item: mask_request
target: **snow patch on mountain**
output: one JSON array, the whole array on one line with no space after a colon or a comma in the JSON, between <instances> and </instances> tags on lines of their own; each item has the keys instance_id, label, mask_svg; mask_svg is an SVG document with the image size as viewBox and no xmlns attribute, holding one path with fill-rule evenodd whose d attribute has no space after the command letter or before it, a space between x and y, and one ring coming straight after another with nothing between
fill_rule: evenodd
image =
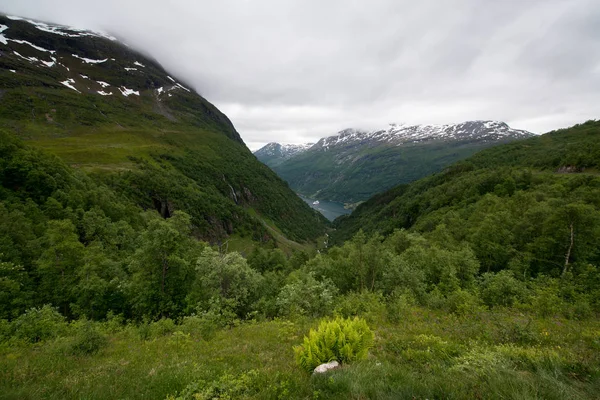
<instances>
[{"instance_id":1,"label":"snow patch on mountain","mask_svg":"<svg viewBox=\"0 0 600 400\"><path fill-rule=\"evenodd\" d=\"M7 45L8 44L8 40L2 33L9 28L8 27L8 26L0 24L0 43Z\"/></svg>"},{"instance_id":2,"label":"snow patch on mountain","mask_svg":"<svg viewBox=\"0 0 600 400\"><path fill-rule=\"evenodd\" d=\"M72 56L85 62L85 63L94 64L103 63L109 60L108 59L108 58L101 60L90 59L76 55L77 54L72 54Z\"/></svg>"},{"instance_id":3,"label":"snow patch on mountain","mask_svg":"<svg viewBox=\"0 0 600 400\"><path fill-rule=\"evenodd\" d=\"M49 50L42 47L36 45L32 43L25 40L21 40L8 38L8 40L19 44L24 44L28 45L33 48L39 51L52 53L53 54L57 52L54 50Z\"/></svg>"},{"instance_id":4,"label":"snow patch on mountain","mask_svg":"<svg viewBox=\"0 0 600 400\"><path fill-rule=\"evenodd\" d=\"M187 91L187 92L191 92L191 90L178 83L177 82L176 86Z\"/></svg>"},{"instance_id":5,"label":"snow patch on mountain","mask_svg":"<svg viewBox=\"0 0 600 400\"><path fill-rule=\"evenodd\" d=\"M119 88L119 89L124 96L127 97L130 95L135 95L140 96L140 95L139 91L135 91L131 89L124 87Z\"/></svg>"},{"instance_id":6,"label":"snow patch on mountain","mask_svg":"<svg viewBox=\"0 0 600 400\"><path fill-rule=\"evenodd\" d=\"M76 92L81 93L81 92L74 87L73 84L75 84L75 80L71 78L70 78L65 81L61 82L60 83L69 88L76 91Z\"/></svg>"},{"instance_id":7,"label":"snow patch on mountain","mask_svg":"<svg viewBox=\"0 0 600 400\"><path fill-rule=\"evenodd\" d=\"M16 51L13 51L14 54L19 57L32 63L35 62L39 62L40 60L35 57L27 57L22 55Z\"/></svg>"},{"instance_id":8,"label":"snow patch on mountain","mask_svg":"<svg viewBox=\"0 0 600 400\"><path fill-rule=\"evenodd\" d=\"M56 58L52 57L51 56L52 61L47 61L41 60L41 64L42 63L47 67L53 67L56 63L57 62Z\"/></svg>"}]
</instances>

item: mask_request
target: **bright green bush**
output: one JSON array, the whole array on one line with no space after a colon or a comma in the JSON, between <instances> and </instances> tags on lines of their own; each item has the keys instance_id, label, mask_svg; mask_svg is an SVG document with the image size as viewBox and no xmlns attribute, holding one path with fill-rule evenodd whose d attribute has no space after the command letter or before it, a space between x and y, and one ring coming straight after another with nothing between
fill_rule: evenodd
<instances>
[{"instance_id":1,"label":"bright green bush","mask_svg":"<svg viewBox=\"0 0 600 400\"><path fill-rule=\"evenodd\" d=\"M331 321L322 321L317 330L310 329L308 337L305 336L303 345L294 347L297 364L307 371L311 371L319 365L330 361L335 360L341 363L348 363L357 360L365 359L368 355L368 351L373 345L374 339L374 335L364 319L356 318L352 319L347 319L337 318Z\"/></svg>"}]
</instances>

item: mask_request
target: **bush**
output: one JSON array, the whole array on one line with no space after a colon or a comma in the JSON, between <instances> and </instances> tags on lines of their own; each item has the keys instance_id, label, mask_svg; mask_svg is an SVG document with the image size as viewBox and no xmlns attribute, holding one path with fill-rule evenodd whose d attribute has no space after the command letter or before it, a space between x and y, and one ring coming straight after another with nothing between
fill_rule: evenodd
<instances>
[{"instance_id":1,"label":"bush","mask_svg":"<svg viewBox=\"0 0 600 400\"><path fill-rule=\"evenodd\" d=\"M49 305L45 305L41 308L31 308L18 318L12 323L15 337L34 343L56 337L66 330L67 325L63 316L55 309Z\"/></svg>"},{"instance_id":2,"label":"bush","mask_svg":"<svg viewBox=\"0 0 600 400\"><path fill-rule=\"evenodd\" d=\"M468 291L460 289L448 295L446 301L446 305L449 311L455 314L463 316L472 315L478 312L483 310L484 308L480 303L480 299L474 294Z\"/></svg>"},{"instance_id":3,"label":"bush","mask_svg":"<svg viewBox=\"0 0 600 400\"><path fill-rule=\"evenodd\" d=\"M371 322L377 320L380 316L385 315L385 299L380 293L366 292L361 293L351 292L341 297L338 300L334 310L334 315L345 318L354 317L362 317Z\"/></svg>"},{"instance_id":4,"label":"bush","mask_svg":"<svg viewBox=\"0 0 600 400\"><path fill-rule=\"evenodd\" d=\"M153 322L149 324L150 334L151 337L160 337L165 336L174 332L176 328L175 322L169 318L161 318L160 320Z\"/></svg>"},{"instance_id":5,"label":"bush","mask_svg":"<svg viewBox=\"0 0 600 400\"><path fill-rule=\"evenodd\" d=\"M493 273L486 273L482 275L481 286L481 295L482 299L486 305L491 307L496 306L504 306L508 307L512 306L517 302L522 302L526 295L527 289L524 283L516 279L512 271L507 270L503 270L495 274Z\"/></svg>"},{"instance_id":6,"label":"bush","mask_svg":"<svg viewBox=\"0 0 600 400\"><path fill-rule=\"evenodd\" d=\"M314 370L320 364L335 360L341 363L349 363L356 360L366 359L368 351L373 345L374 339L374 335L364 319L359 318L349 319L336 318L335 320L329 321L322 321L317 330L310 329L308 337L305 336L303 345L294 348L298 365L309 372Z\"/></svg>"},{"instance_id":7,"label":"bush","mask_svg":"<svg viewBox=\"0 0 600 400\"><path fill-rule=\"evenodd\" d=\"M543 278L538 278L538 282L536 282L535 293L532 299L532 308L540 317L548 317L553 316L561 312L564 307L564 301L559 295L559 288L556 280L552 279L547 280Z\"/></svg>"},{"instance_id":8,"label":"bush","mask_svg":"<svg viewBox=\"0 0 600 400\"><path fill-rule=\"evenodd\" d=\"M250 370L249 372L236 376L226 373L213 382L207 382L202 380L190 383L179 394L167 396L167 400L185 400L208 399L233 399L245 397L258 391L257 382L258 373L254 370Z\"/></svg>"},{"instance_id":9,"label":"bush","mask_svg":"<svg viewBox=\"0 0 600 400\"><path fill-rule=\"evenodd\" d=\"M414 297L411 292L394 292L388 299L386 304L387 318L389 322L393 323L397 323L401 321L403 316L407 315L412 307L417 303Z\"/></svg>"},{"instance_id":10,"label":"bush","mask_svg":"<svg viewBox=\"0 0 600 400\"><path fill-rule=\"evenodd\" d=\"M96 354L99 350L107 345L108 341L106 337L100 333L93 323L87 322L82 327L73 340L71 347L71 353L78 355L91 355Z\"/></svg>"},{"instance_id":11,"label":"bush","mask_svg":"<svg viewBox=\"0 0 600 400\"><path fill-rule=\"evenodd\" d=\"M289 317L299 315L317 317L330 314L334 298L337 294L337 290L333 283L328 279L321 281L316 280L312 273L305 273L299 271L291 275L291 282L283 287L276 301L280 315Z\"/></svg>"},{"instance_id":12,"label":"bush","mask_svg":"<svg viewBox=\"0 0 600 400\"><path fill-rule=\"evenodd\" d=\"M124 317L120 314L115 314L110 310L107 315L107 319L103 327L104 331L108 333L113 334L123 330L125 322Z\"/></svg>"}]
</instances>

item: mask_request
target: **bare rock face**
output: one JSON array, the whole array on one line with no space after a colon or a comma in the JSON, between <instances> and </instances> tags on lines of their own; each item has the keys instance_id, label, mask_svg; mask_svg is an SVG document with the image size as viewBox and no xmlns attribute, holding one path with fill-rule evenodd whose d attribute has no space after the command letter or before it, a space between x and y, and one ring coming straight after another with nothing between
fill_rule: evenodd
<instances>
[{"instance_id":1,"label":"bare rock face","mask_svg":"<svg viewBox=\"0 0 600 400\"><path fill-rule=\"evenodd\" d=\"M324 373L330 370L338 368L341 365L336 361L330 361L332 362L322 364L317 367L314 369L314 373Z\"/></svg>"}]
</instances>

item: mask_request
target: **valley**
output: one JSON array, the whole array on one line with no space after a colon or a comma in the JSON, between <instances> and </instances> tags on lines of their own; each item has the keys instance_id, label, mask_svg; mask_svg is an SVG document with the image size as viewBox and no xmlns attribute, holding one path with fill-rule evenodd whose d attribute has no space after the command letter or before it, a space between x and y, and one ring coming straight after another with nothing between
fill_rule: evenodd
<instances>
[{"instance_id":1,"label":"valley","mask_svg":"<svg viewBox=\"0 0 600 400\"><path fill-rule=\"evenodd\" d=\"M505 123L494 121L470 121L459 124L449 125L403 125L391 124L387 128L370 131L346 129L333 136L323 138L313 145L283 145L272 143L254 152L258 159L274 170L280 177L287 181L292 189L311 197L342 203L356 203L365 200L398 184L408 183L440 171L447 166L488 147L532 137L532 133L511 128Z\"/></svg>"},{"instance_id":2,"label":"valley","mask_svg":"<svg viewBox=\"0 0 600 400\"><path fill-rule=\"evenodd\" d=\"M312 208L318 211L326 217L329 221L333 221L338 217L344 215L350 214L352 210L344 207L344 204L340 203L323 200L319 200L319 204L314 204L316 200L304 196L299 194L299 197L307 203Z\"/></svg>"},{"instance_id":3,"label":"valley","mask_svg":"<svg viewBox=\"0 0 600 400\"><path fill-rule=\"evenodd\" d=\"M338 63L330 25L350 10L302 3L284 13L280 3L241 5L220 15L217 2L208 14L205 5L186 3L172 23L174 5L160 9L166 18L152 19L144 15L158 3L137 11L141 20L158 25L165 37L191 18L196 34L165 41L148 30L139 50L108 34L0 13L0 399L474 399L598 399L600 381L600 121L593 119L538 135L490 119L448 125L396 124L373 130L347 129L305 145L268 144L253 154L245 143L266 143L274 137L293 138L327 124L330 113L305 104L309 101L352 106L349 94L342 102L324 87L348 74L354 83L366 72L385 72L385 68L359 68L357 56L350 64ZM329 17L318 41L328 46L315 53L322 78L309 86L310 96L303 97L292 84L315 68L295 60L292 76L279 71L295 50L317 46L306 36L293 36L293 29L319 23L315 15ZM156 47L196 49L195 63L173 52L175 72L166 69L147 52ZM359 25L368 10L362 9L350 21L352 43L383 24ZM237 28L256 7L270 18L259 28ZM484 97L502 98L499 92L478 94L471 103L454 100L444 113L482 102ZM394 54L392 46L377 54L377 67ZM218 47L218 69L203 56ZM264 45L273 57L252 65ZM431 77L435 84L454 68L444 63L444 72ZM220 100L232 120L203 95ZM281 36L286 44L270 48L268 39ZM247 81L242 74L253 72L267 76ZM294 19L308 9L310 24ZM244 47L249 37L260 42L260 47ZM468 76L477 72L478 63L471 64Z\"/></svg>"}]
</instances>

